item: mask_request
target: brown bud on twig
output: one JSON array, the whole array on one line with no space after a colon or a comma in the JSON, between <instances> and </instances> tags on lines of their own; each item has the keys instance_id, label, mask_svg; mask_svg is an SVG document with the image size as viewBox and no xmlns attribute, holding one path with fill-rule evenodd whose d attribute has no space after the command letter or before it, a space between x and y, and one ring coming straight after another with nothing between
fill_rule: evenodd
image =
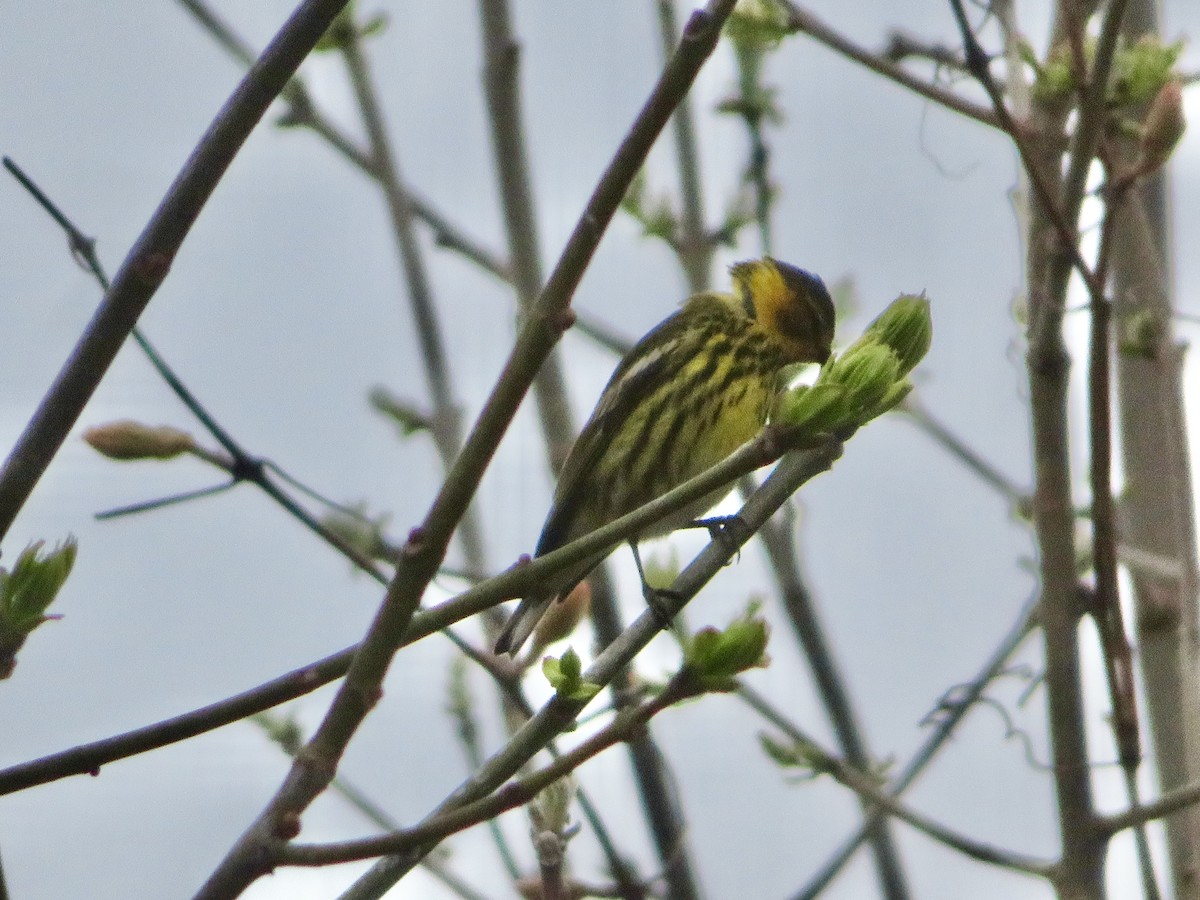
<instances>
[{"instance_id":1,"label":"brown bud on twig","mask_svg":"<svg viewBox=\"0 0 1200 900\"><path fill-rule=\"evenodd\" d=\"M1138 170L1141 175L1151 174L1166 164L1187 128L1183 108L1182 84L1178 81L1172 80L1164 84L1150 104L1143 126Z\"/></svg>"},{"instance_id":2,"label":"brown bud on twig","mask_svg":"<svg viewBox=\"0 0 1200 900\"><path fill-rule=\"evenodd\" d=\"M169 459L196 448L191 434L168 426L151 427L132 420L119 420L88 429L83 434L84 440L98 452L112 459L124 461L144 459Z\"/></svg>"}]
</instances>

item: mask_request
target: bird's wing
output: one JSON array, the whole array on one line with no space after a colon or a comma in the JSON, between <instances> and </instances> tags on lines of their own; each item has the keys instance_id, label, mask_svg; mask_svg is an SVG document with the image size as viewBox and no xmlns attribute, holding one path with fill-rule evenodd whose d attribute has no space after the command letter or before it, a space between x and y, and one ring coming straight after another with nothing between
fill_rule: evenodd
<instances>
[{"instance_id":1,"label":"bird's wing","mask_svg":"<svg viewBox=\"0 0 1200 900\"><path fill-rule=\"evenodd\" d=\"M574 532L576 517L586 504L588 492L594 488L587 476L594 472L624 422L628 421L632 411L661 385L667 367L680 365L680 354L674 353L698 314L729 314L729 298L719 294L700 294L685 300L685 307L666 319L644 336L622 360L603 391L595 409L576 440L560 473L554 499L535 552L539 556L554 550L581 535Z\"/></svg>"}]
</instances>

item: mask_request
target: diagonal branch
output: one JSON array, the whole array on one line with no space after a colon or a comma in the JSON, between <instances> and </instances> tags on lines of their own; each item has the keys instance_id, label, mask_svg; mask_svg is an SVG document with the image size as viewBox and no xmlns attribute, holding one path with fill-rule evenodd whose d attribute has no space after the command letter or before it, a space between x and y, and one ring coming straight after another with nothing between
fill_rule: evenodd
<instances>
[{"instance_id":1,"label":"diagonal branch","mask_svg":"<svg viewBox=\"0 0 1200 900\"><path fill-rule=\"evenodd\" d=\"M790 446L786 438L769 429L719 464L644 506L543 557L517 565L443 603L415 614L403 637L402 646L419 641L504 600L519 596L533 586L581 561L620 544L662 518L775 459ZM93 774L103 765L218 728L309 693L345 675L360 645L354 645L237 695L183 715L113 737L0 770L0 796L76 774Z\"/></svg>"},{"instance_id":2,"label":"diagonal branch","mask_svg":"<svg viewBox=\"0 0 1200 900\"><path fill-rule=\"evenodd\" d=\"M663 594L660 611L647 610L599 655L581 679L594 684L605 685L632 662L633 658L661 631L663 620L675 617L693 596L730 560L744 542L804 483L830 467L842 451L841 442L836 440L820 448L788 454L763 485L745 504L738 515L746 526L710 543L674 581L669 594ZM482 798L496 790L546 744L565 729L570 728L588 701L556 695L514 735L507 745L495 755L425 820L441 815ZM427 844L405 855L386 858L344 895L342 900L365 900L379 897L417 863L430 848Z\"/></svg>"},{"instance_id":3,"label":"diagonal branch","mask_svg":"<svg viewBox=\"0 0 1200 900\"><path fill-rule=\"evenodd\" d=\"M415 325L420 353L434 409L430 431L443 466L448 468L462 447L462 410L454 395L441 324L437 314L422 252L413 227L414 210L408 194L404 189L396 155L391 146L378 96L356 23L351 17L343 17L341 50L368 137L375 176L386 199L393 235L405 280L410 309ZM467 508L459 524L458 532L467 571L474 577L481 577L486 569L484 542L479 519L472 508Z\"/></svg>"},{"instance_id":4,"label":"diagonal branch","mask_svg":"<svg viewBox=\"0 0 1200 900\"><path fill-rule=\"evenodd\" d=\"M597 186L533 310L523 326L504 370L421 526L411 531L393 581L327 714L274 797L217 868L198 895L204 898L236 896L263 873L263 859L269 860L298 827L300 814L328 785L347 746L379 696L380 686L430 579L436 574L454 529L469 504L496 449L539 368L570 321L569 301L630 183L673 110L716 45L721 25L733 6L732 0L714 0L707 9L694 13L679 48Z\"/></svg>"},{"instance_id":5,"label":"diagonal branch","mask_svg":"<svg viewBox=\"0 0 1200 900\"><path fill-rule=\"evenodd\" d=\"M788 14L788 28L807 34L819 43L916 93L949 109L981 123L996 128L1001 127L1001 121L996 112L972 102L950 91L916 77L895 62L859 46L833 29L807 10L788 0L782 0Z\"/></svg>"},{"instance_id":6,"label":"diagonal branch","mask_svg":"<svg viewBox=\"0 0 1200 900\"><path fill-rule=\"evenodd\" d=\"M525 127L520 88L520 46L513 32L508 0L484 0L479 4L485 59L483 77L495 166L520 317L526 315L536 301L543 280L534 195L524 131ZM660 844L678 852L683 833L682 824L676 821L664 756L653 743L648 732L643 732L628 743L638 790L650 820L650 828ZM552 353L531 385L551 472L558 474L577 431L569 403L561 353ZM612 578L604 565L592 575L592 612L598 639L602 642L620 632L620 620ZM682 883L681 896L695 896L686 853L675 852L663 857L668 879ZM617 853L608 853L608 865L616 880L632 894L637 891L638 878Z\"/></svg>"},{"instance_id":7,"label":"diagonal branch","mask_svg":"<svg viewBox=\"0 0 1200 900\"><path fill-rule=\"evenodd\" d=\"M166 277L175 256L226 169L274 99L345 4L346 0L303 0L217 114L120 267L109 291L0 470L0 540L5 535L149 302Z\"/></svg>"},{"instance_id":8,"label":"diagonal branch","mask_svg":"<svg viewBox=\"0 0 1200 900\"><path fill-rule=\"evenodd\" d=\"M825 751L812 739L743 684L738 689L745 700L783 732L811 762L811 767L815 774L827 774L857 794L868 804L907 823L932 839L973 859L1028 874L1047 877L1053 869L1050 863L985 843L953 830L903 804L893 792L886 791L871 775Z\"/></svg>"},{"instance_id":9,"label":"diagonal branch","mask_svg":"<svg viewBox=\"0 0 1200 900\"><path fill-rule=\"evenodd\" d=\"M981 696L988 684L1002 672L1011 656L1030 633L1036 610L1036 601L1030 601L1022 608L1016 622L972 681L965 685L955 704L938 721L932 732L903 769L885 787L889 795L899 797L915 780L934 758ZM796 900L815 900L850 859L854 852L869 836L871 824L869 820L834 853L830 859L793 899Z\"/></svg>"},{"instance_id":10,"label":"diagonal branch","mask_svg":"<svg viewBox=\"0 0 1200 900\"><path fill-rule=\"evenodd\" d=\"M375 160L344 133L317 107L300 78L291 78L281 92L279 97L290 106L280 124L306 127L324 139L329 145L370 178L382 181L382 173ZM506 263L465 233L411 186L404 186L403 190L415 216L421 219L432 230L437 245L453 250L501 280L511 280L511 274ZM248 68L255 59L255 51L203 0L177 0L236 61Z\"/></svg>"}]
</instances>

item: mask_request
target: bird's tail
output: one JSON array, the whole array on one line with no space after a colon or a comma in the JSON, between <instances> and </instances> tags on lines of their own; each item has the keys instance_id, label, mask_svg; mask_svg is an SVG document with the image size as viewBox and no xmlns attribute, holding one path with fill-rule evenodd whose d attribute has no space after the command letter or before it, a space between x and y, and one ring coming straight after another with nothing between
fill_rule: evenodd
<instances>
[{"instance_id":1,"label":"bird's tail","mask_svg":"<svg viewBox=\"0 0 1200 900\"><path fill-rule=\"evenodd\" d=\"M515 656L529 637L555 598L554 595L537 594L524 597L508 620L496 642L494 649L497 654L506 653Z\"/></svg>"}]
</instances>

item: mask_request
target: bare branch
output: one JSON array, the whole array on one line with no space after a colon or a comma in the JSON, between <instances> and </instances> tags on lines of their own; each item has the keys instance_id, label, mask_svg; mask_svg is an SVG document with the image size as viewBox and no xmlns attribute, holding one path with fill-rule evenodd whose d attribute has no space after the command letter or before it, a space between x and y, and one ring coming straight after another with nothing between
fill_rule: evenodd
<instances>
[{"instance_id":1,"label":"bare branch","mask_svg":"<svg viewBox=\"0 0 1200 900\"><path fill-rule=\"evenodd\" d=\"M327 787L350 740L379 696L379 688L430 579L436 574L453 530L470 502L498 444L537 371L569 321L570 298L629 185L677 103L715 47L723 20L732 8L733 0L722 0L693 15L683 41L594 192L539 300L525 323L502 374L422 525L410 532L396 575L327 715L273 799L222 862L198 895L207 898L237 895L262 874L262 860L271 858L294 832L300 813Z\"/></svg>"},{"instance_id":2,"label":"bare branch","mask_svg":"<svg viewBox=\"0 0 1200 900\"><path fill-rule=\"evenodd\" d=\"M718 570L730 560L744 542L801 485L829 467L841 453L841 443L835 442L820 449L788 454L760 489L747 502L738 515L746 527L715 540L678 576L658 611L647 610L601 653L582 677L585 682L606 685L661 631L663 618L674 617ZM519 730L504 748L496 754L432 814L430 818L475 801L497 789L550 740L573 723L587 702L557 695ZM428 846L411 853L385 859L372 870L373 878L362 880L345 895L343 900L365 900L369 897L378 897L413 866Z\"/></svg>"},{"instance_id":3,"label":"bare branch","mask_svg":"<svg viewBox=\"0 0 1200 900\"><path fill-rule=\"evenodd\" d=\"M382 173L371 156L340 130L315 104L300 78L296 77L287 82L279 97L290 105L282 123L309 128L371 179L382 180ZM405 186L403 190L414 213L431 228L438 245L456 252L502 280L512 280L507 264L464 232L437 209L412 186ZM198 20L198 23L236 60L248 68L255 56L248 44L202 0L178 0Z\"/></svg>"},{"instance_id":4,"label":"bare branch","mask_svg":"<svg viewBox=\"0 0 1200 900\"><path fill-rule=\"evenodd\" d=\"M1165 793L1155 801L1131 809L1121 813L1101 817L1098 823L1101 830L1108 835L1114 835L1124 830L1165 818L1181 810L1186 809L1200 802L1200 782L1193 782Z\"/></svg>"},{"instance_id":5,"label":"bare branch","mask_svg":"<svg viewBox=\"0 0 1200 900\"><path fill-rule=\"evenodd\" d=\"M982 842L957 832L906 806L890 792L886 792L874 777L825 751L810 737L756 694L742 685L739 689L745 699L794 742L811 761L812 768L818 774L827 774L856 793L867 803L911 825L934 840L977 860L1032 875L1046 877L1052 870L1053 864Z\"/></svg>"},{"instance_id":6,"label":"bare branch","mask_svg":"<svg viewBox=\"0 0 1200 900\"><path fill-rule=\"evenodd\" d=\"M938 104L991 127L1001 127L1001 122L995 113L944 88L927 82L913 75L900 66L884 57L860 47L831 28L807 10L788 0L780 0L788 11L789 27L796 31L802 32L838 53Z\"/></svg>"},{"instance_id":7,"label":"bare branch","mask_svg":"<svg viewBox=\"0 0 1200 900\"><path fill-rule=\"evenodd\" d=\"M151 298L165 279L173 259L215 187L247 137L339 11L346 0L305 0L294 12L222 108L177 177L119 269L102 303L0 470L0 539L4 536L86 404Z\"/></svg>"}]
</instances>

